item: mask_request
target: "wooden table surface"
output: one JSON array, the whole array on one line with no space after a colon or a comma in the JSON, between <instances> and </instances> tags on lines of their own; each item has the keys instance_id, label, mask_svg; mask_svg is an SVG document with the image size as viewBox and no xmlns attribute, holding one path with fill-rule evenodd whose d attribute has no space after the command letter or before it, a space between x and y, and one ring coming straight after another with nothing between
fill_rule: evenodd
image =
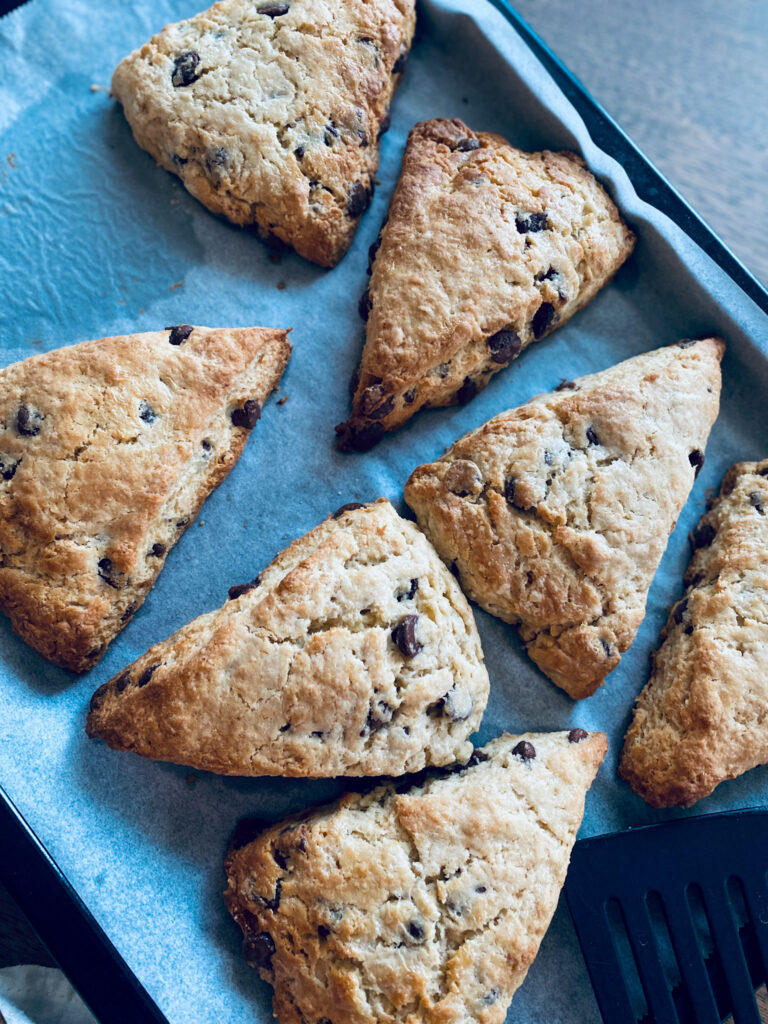
<instances>
[{"instance_id":1,"label":"wooden table surface","mask_svg":"<svg viewBox=\"0 0 768 1024\"><path fill-rule=\"evenodd\" d=\"M757 276L768 283L768 198L768 0L579 0L517 0L517 9L546 42ZM50 964L50 959L0 885L0 966L23 962Z\"/></svg>"}]
</instances>

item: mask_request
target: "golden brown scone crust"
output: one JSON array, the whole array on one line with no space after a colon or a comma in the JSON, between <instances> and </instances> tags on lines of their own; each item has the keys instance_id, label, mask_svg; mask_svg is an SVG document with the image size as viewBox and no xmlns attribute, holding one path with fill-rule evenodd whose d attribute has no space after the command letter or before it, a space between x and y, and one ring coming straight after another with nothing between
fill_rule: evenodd
<instances>
[{"instance_id":1,"label":"golden brown scone crust","mask_svg":"<svg viewBox=\"0 0 768 1024\"><path fill-rule=\"evenodd\" d=\"M653 660L650 680L638 699L632 723L626 735L619 773L645 801L655 807L689 806L711 793L719 783L768 761L768 554L768 460L733 465L726 475L718 495L692 535L693 554L685 575L686 592L671 612Z\"/></svg>"},{"instance_id":2,"label":"golden brown scone crust","mask_svg":"<svg viewBox=\"0 0 768 1024\"><path fill-rule=\"evenodd\" d=\"M559 385L557 389L498 416L456 442L439 461L416 468L405 487L405 498L442 557L458 571L464 590L487 611L519 627L529 653L541 670L575 699L592 694L630 646L644 615L648 589L701 463L709 432L718 412L723 341L711 338L695 342L687 341L629 359L602 372Z\"/></svg>"},{"instance_id":3,"label":"golden brown scone crust","mask_svg":"<svg viewBox=\"0 0 768 1024\"><path fill-rule=\"evenodd\" d=\"M499 1024L534 958L554 912L584 808L585 795L606 753L605 735L577 730L571 733L504 735L475 753L468 767L405 790L387 784L364 796L350 794L334 805L279 823L227 857L227 906L245 934L244 950L248 960L274 988L274 1012L281 1024L328 1020L338 1024Z\"/></svg>"},{"instance_id":4,"label":"golden brown scone crust","mask_svg":"<svg viewBox=\"0 0 768 1024\"><path fill-rule=\"evenodd\" d=\"M240 225L255 225L263 236L275 236L294 247L303 257L325 266L334 266L345 253L373 191L373 178L378 166L380 133L387 128L391 99L405 66L415 23L414 0L289 0L277 3L248 0L222 0L198 16L168 26L121 62L113 75L112 92L122 104L137 142L167 170L178 175L188 190L208 208Z\"/></svg>"},{"instance_id":5,"label":"golden brown scone crust","mask_svg":"<svg viewBox=\"0 0 768 1024\"><path fill-rule=\"evenodd\" d=\"M263 404L280 379L291 352L285 331L259 328L213 329L183 325L184 329L106 338L63 348L10 365L0 372L0 519L0 608L10 617L14 629L42 655L59 665L80 673L93 665L142 603L163 566L168 551L195 516L206 497L233 467L245 444L250 429L232 422L243 418L247 402ZM178 344L169 344L187 331L192 331Z\"/></svg>"},{"instance_id":6,"label":"golden brown scone crust","mask_svg":"<svg viewBox=\"0 0 768 1024\"><path fill-rule=\"evenodd\" d=\"M333 516L285 549L257 578L257 583L216 611L200 617L154 648L94 694L87 727L89 735L103 738L115 748L225 774L311 776L399 774L468 759L473 749L468 737L479 727L490 687L472 612L456 581L415 525L399 517L386 499Z\"/></svg>"},{"instance_id":7,"label":"golden brown scone crust","mask_svg":"<svg viewBox=\"0 0 768 1024\"><path fill-rule=\"evenodd\" d=\"M338 428L340 447L365 451L387 431L398 428L420 408L467 402L528 345L551 332L585 304L605 285L631 252L635 241L608 195L576 154L547 152L529 154L513 148L500 136L473 131L460 120L434 120L417 124L410 133L401 176L378 244L372 248L371 284L359 307L367 319L366 339L349 421Z\"/></svg>"}]
</instances>

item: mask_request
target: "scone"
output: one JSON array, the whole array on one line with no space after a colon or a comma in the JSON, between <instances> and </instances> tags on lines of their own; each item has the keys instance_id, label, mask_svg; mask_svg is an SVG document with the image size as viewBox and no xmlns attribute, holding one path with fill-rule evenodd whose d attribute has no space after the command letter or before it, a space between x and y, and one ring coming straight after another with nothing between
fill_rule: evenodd
<instances>
[{"instance_id":1,"label":"scone","mask_svg":"<svg viewBox=\"0 0 768 1024\"><path fill-rule=\"evenodd\" d=\"M228 854L226 904L244 933L244 956L274 988L274 1012L281 1024L332 1021L336 1024L500 1024L537 951L554 913L584 809L585 796L606 753L605 735L576 729L568 733L505 735L476 751L466 768L433 777L409 789L386 784L365 795L350 794L333 805L277 823L249 844Z\"/></svg>"},{"instance_id":2,"label":"scone","mask_svg":"<svg viewBox=\"0 0 768 1024\"><path fill-rule=\"evenodd\" d=\"M459 120L434 120L417 124L410 133L401 175L387 220L370 255L370 284L360 304L361 315L367 320L365 345L354 388L352 413L348 422L337 427L338 443L345 450L368 450L387 432L400 426L421 408L467 402L526 347L564 323L605 285L631 252L635 241L608 195L575 154L547 152L528 154L512 147L500 136L473 131Z\"/></svg>"},{"instance_id":3,"label":"scone","mask_svg":"<svg viewBox=\"0 0 768 1024\"><path fill-rule=\"evenodd\" d=\"M555 389L495 418L456 442L439 461L416 468L406 485L405 498L443 559L454 567L468 595L490 613L518 626L531 657L543 672L575 699L591 695L631 645L644 614L648 591L674 525L702 465L707 438L719 409L721 339L710 338L696 342L687 341L634 357L604 371L561 384Z\"/></svg>"},{"instance_id":4,"label":"scone","mask_svg":"<svg viewBox=\"0 0 768 1024\"><path fill-rule=\"evenodd\" d=\"M89 735L104 739L112 747L223 774L305 776L400 774L469 758L473 748L468 738L479 725L488 698L489 682L471 609L457 584L421 532L383 499L370 505L348 505L286 548L253 582L230 589L230 600L218 610L200 617L154 648L94 694L87 726Z\"/></svg>"},{"instance_id":5,"label":"scone","mask_svg":"<svg viewBox=\"0 0 768 1024\"><path fill-rule=\"evenodd\" d=\"M167 170L179 175L188 191L212 211L240 225L255 225L263 237L276 236L308 259L325 266L334 266L345 253L372 195L379 156L379 138L388 126L391 99L405 67L415 23L414 0L284 0L280 2L222 0L199 15L167 27L120 63L112 79L112 92L122 104L137 142Z\"/></svg>"},{"instance_id":6,"label":"scone","mask_svg":"<svg viewBox=\"0 0 768 1024\"><path fill-rule=\"evenodd\" d=\"M736 464L726 473L721 490L691 536L693 554L685 575L686 593L672 610L652 662L651 678L640 696L625 741L619 771L641 797L654 807L689 806L712 792L719 783L768 761L768 560L768 460Z\"/></svg>"},{"instance_id":7,"label":"scone","mask_svg":"<svg viewBox=\"0 0 768 1024\"><path fill-rule=\"evenodd\" d=\"M144 601L176 540L196 515L205 498L235 464L270 392L277 386L291 352L285 331L258 328L216 329L179 325L164 331L106 338L52 351L8 366L0 372L0 607L10 618L14 629L41 654L58 665L81 673L92 666Z\"/></svg>"}]
</instances>

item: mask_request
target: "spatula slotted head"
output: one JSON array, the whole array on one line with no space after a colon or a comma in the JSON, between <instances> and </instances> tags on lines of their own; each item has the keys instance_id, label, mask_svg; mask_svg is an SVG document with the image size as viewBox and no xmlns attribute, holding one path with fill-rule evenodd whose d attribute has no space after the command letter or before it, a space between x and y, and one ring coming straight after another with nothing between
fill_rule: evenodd
<instances>
[{"instance_id":1,"label":"spatula slotted head","mask_svg":"<svg viewBox=\"0 0 768 1024\"><path fill-rule=\"evenodd\" d=\"M754 990L768 981L768 811L750 810L683 819L577 842L574 849L565 891L604 1024L718 1024L731 1014L735 1024L761 1024Z\"/></svg>"}]
</instances>

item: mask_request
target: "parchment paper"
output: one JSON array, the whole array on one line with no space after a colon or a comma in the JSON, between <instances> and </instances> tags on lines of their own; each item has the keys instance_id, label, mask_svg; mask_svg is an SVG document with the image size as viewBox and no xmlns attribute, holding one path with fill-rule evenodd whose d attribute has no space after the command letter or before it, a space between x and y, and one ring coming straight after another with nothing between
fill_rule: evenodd
<instances>
[{"instance_id":1,"label":"parchment paper","mask_svg":"<svg viewBox=\"0 0 768 1024\"><path fill-rule=\"evenodd\" d=\"M198 614L221 605L231 584L252 578L282 547L344 502L387 495L402 510L402 485L415 465L433 458L462 433L558 382L686 336L718 331L728 340L722 411L712 434L704 465L651 589L646 619L630 652L597 695L577 705L533 668L512 628L476 610L493 690L478 742L508 730L583 728L607 731L611 751L588 800L582 836L660 820L614 776L620 742L668 607L680 593L689 531L701 513L707 489L716 486L730 462L768 455L766 318L675 226L636 197L620 166L593 145L577 115L505 20L484 0L430 0L420 4L418 37L382 148L381 184L346 259L330 272L288 255L276 266L255 236L214 218L134 143L123 115L106 90L117 60L168 22L195 13L200 0L33 0L0 22L0 358L3 364L79 340L176 324L292 326L295 351L282 385L286 405L269 404L237 467L176 546L144 606L93 671L78 679L38 658L0 619L0 780L172 1024L271 1021L269 988L241 961L239 934L223 908L221 855L237 818L250 814L273 818L340 792L348 783L224 779L111 752L83 735L85 713L92 690L152 645ZM577 148L610 189L640 234L636 254L609 287L569 324L528 351L468 406L422 414L368 455L338 455L332 427L348 415L347 383L360 355L362 330L355 306L366 281L366 257L396 182L406 134L416 119L459 115L475 128L500 132L522 148ZM600 1019L567 911L562 905L508 1017L522 1024L587 1024ZM764 804L768 795L768 772L762 769L722 787L695 812Z\"/></svg>"}]
</instances>

